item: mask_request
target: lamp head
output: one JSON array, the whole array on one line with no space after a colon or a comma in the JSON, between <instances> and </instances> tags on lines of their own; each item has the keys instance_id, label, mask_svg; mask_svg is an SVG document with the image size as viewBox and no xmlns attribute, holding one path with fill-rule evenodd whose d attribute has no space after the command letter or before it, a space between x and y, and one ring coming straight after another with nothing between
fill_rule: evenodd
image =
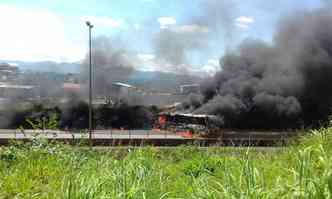
<instances>
[{"instance_id":1,"label":"lamp head","mask_svg":"<svg viewBox=\"0 0 332 199\"><path fill-rule=\"evenodd\" d=\"M93 28L93 25L88 21L86 21L86 25L90 28Z\"/></svg>"}]
</instances>

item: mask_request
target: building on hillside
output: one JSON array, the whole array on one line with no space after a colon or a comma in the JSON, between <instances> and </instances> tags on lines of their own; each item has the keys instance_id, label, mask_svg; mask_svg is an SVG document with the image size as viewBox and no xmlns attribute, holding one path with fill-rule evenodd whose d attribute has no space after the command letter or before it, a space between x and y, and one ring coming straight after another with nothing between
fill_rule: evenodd
<instances>
[{"instance_id":1,"label":"building on hillside","mask_svg":"<svg viewBox=\"0 0 332 199\"><path fill-rule=\"evenodd\" d=\"M7 98L24 99L28 99L35 98L37 93L36 88L37 88L36 86L26 85L19 85L4 83L0 83L0 98Z\"/></svg>"},{"instance_id":2,"label":"building on hillside","mask_svg":"<svg viewBox=\"0 0 332 199\"><path fill-rule=\"evenodd\" d=\"M29 99L34 98L38 95L37 92L37 86L29 85L25 85L20 84L18 80L19 78L19 68L16 66L11 65L7 63L0 63L0 98L5 99L13 99L17 100L24 99Z\"/></svg>"},{"instance_id":3,"label":"building on hillside","mask_svg":"<svg viewBox=\"0 0 332 199\"><path fill-rule=\"evenodd\" d=\"M17 66L13 66L6 63L0 63L0 81L5 82L13 81L17 80L19 72L19 70Z\"/></svg>"},{"instance_id":4,"label":"building on hillside","mask_svg":"<svg viewBox=\"0 0 332 199\"><path fill-rule=\"evenodd\" d=\"M110 94L110 98L111 98L113 102L126 101L129 103L133 103L135 104L137 100L134 100L139 96L141 96L141 94L137 87L124 83L118 82L114 82L112 85L112 90Z\"/></svg>"},{"instance_id":5,"label":"building on hillside","mask_svg":"<svg viewBox=\"0 0 332 199\"><path fill-rule=\"evenodd\" d=\"M198 84L190 84L188 85L181 85L180 88L180 93L183 94L189 94L193 93L197 94L200 93L200 85Z\"/></svg>"},{"instance_id":6,"label":"building on hillside","mask_svg":"<svg viewBox=\"0 0 332 199\"><path fill-rule=\"evenodd\" d=\"M79 82L79 74L69 73L67 73L64 78L64 82L67 83L71 83L78 84Z\"/></svg>"},{"instance_id":7,"label":"building on hillside","mask_svg":"<svg viewBox=\"0 0 332 199\"><path fill-rule=\"evenodd\" d=\"M79 93L81 90L81 85L76 83L72 83L67 82L63 83L63 86L62 86L65 93Z\"/></svg>"},{"instance_id":8,"label":"building on hillside","mask_svg":"<svg viewBox=\"0 0 332 199\"><path fill-rule=\"evenodd\" d=\"M139 105L163 107L170 104L174 104L175 103L184 101L184 95L182 95L171 93L167 93L159 91L146 90L146 89L119 82L115 82L114 84L113 82L113 93L109 96L111 97L113 102L124 100L131 104Z\"/></svg>"}]
</instances>

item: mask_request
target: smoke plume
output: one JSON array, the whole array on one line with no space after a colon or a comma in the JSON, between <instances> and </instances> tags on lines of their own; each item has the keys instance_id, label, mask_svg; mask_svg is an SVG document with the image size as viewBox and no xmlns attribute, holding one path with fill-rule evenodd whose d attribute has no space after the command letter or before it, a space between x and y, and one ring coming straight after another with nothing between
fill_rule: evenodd
<instances>
[{"instance_id":1,"label":"smoke plume","mask_svg":"<svg viewBox=\"0 0 332 199\"><path fill-rule=\"evenodd\" d=\"M185 68L188 64L187 56L189 51L197 50L205 47L206 37L204 32L186 32L185 30L181 30L177 31L177 30L164 29L159 32L154 41L154 47L157 60L163 65L169 67L170 71L177 72L185 72Z\"/></svg>"},{"instance_id":2,"label":"smoke plume","mask_svg":"<svg viewBox=\"0 0 332 199\"><path fill-rule=\"evenodd\" d=\"M153 41L153 45L157 60L175 72L185 72L188 67L188 56L196 51L201 51L204 49L215 48L214 44L209 41L213 41L224 44L223 48L228 46L228 42L232 42L232 35L234 35L234 17L235 7L233 1L219 0L205 0L200 7L200 11L198 15L190 16L190 19L182 24L173 25L169 27L165 27L160 29Z\"/></svg>"},{"instance_id":3,"label":"smoke plume","mask_svg":"<svg viewBox=\"0 0 332 199\"><path fill-rule=\"evenodd\" d=\"M114 87L112 86L114 82L126 82L126 81L133 70L132 60L129 53L124 46L121 46L119 41L113 40L107 37L99 37L93 40L92 56L93 60L92 59L94 77L93 81L94 87L94 94L98 96L108 96L112 93L110 93ZM87 55L82 65L82 71L81 73L83 81L87 82L89 77L89 59L88 55Z\"/></svg>"},{"instance_id":4,"label":"smoke plume","mask_svg":"<svg viewBox=\"0 0 332 199\"><path fill-rule=\"evenodd\" d=\"M245 40L236 51L230 52L219 60L223 71L215 75L214 79L206 81L202 86L202 90L206 103L196 110L196 113L206 113L220 115L224 120L225 126L243 128L286 128L312 124L327 120L331 113L332 97L332 86L330 82L332 78L332 13L327 8L313 11L307 11L288 16L281 20L274 38L273 44L269 44L262 41L252 40Z\"/></svg>"}]
</instances>

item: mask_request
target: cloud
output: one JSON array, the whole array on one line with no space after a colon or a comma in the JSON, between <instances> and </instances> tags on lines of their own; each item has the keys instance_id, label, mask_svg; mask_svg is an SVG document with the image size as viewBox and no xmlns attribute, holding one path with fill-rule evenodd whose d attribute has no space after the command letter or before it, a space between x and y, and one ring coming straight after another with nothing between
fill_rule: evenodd
<instances>
[{"instance_id":1,"label":"cloud","mask_svg":"<svg viewBox=\"0 0 332 199\"><path fill-rule=\"evenodd\" d=\"M97 26L107 27L116 28L121 27L124 23L125 22L121 19L114 19L110 17L106 17L88 16L85 16L81 17L82 22L89 21L93 24Z\"/></svg>"},{"instance_id":2,"label":"cloud","mask_svg":"<svg viewBox=\"0 0 332 199\"><path fill-rule=\"evenodd\" d=\"M243 16L239 16L241 17L236 18L236 22L241 23L249 24L254 23L254 19L251 17Z\"/></svg>"},{"instance_id":3,"label":"cloud","mask_svg":"<svg viewBox=\"0 0 332 199\"><path fill-rule=\"evenodd\" d=\"M145 61L150 61L154 59L155 59L155 55L153 54L139 54L137 55L140 60Z\"/></svg>"},{"instance_id":4,"label":"cloud","mask_svg":"<svg viewBox=\"0 0 332 199\"><path fill-rule=\"evenodd\" d=\"M153 54L139 54L141 53L137 54L137 61L136 68L140 70L149 71L155 71L159 69L158 64L156 58L157 57Z\"/></svg>"},{"instance_id":5,"label":"cloud","mask_svg":"<svg viewBox=\"0 0 332 199\"><path fill-rule=\"evenodd\" d=\"M248 29L250 26L248 24L236 23L235 24L236 26L241 29Z\"/></svg>"},{"instance_id":6,"label":"cloud","mask_svg":"<svg viewBox=\"0 0 332 199\"><path fill-rule=\"evenodd\" d=\"M211 76L215 74L216 72L220 70L219 60L217 59L210 59L206 62L208 63L204 65L201 70L207 74L207 75L211 75Z\"/></svg>"},{"instance_id":7,"label":"cloud","mask_svg":"<svg viewBox=\"0 0 332 199\"><path fill-rule=\"evenodd\" d=\"M22 8L6 5L0 5L0 22L1 26L0 37L0 59L16 60L35 61L47 60L58 61L77 61L83 58L85 53L85 45L79 44L77 45L71 40L67 38L65 25L61 16L59 16L47 10Z\"/></svg>"},{"instance_id":8,"label":"cloud","mask_svg":"<svg viewBox=\"0 0 332 199\"><path fill-rule=\"evenodd\" d=\"M246 16L241 16L235 19L235 26L237 26L239 28L244 29L248 29L252 23L253 24L255 22L254 18Z\"/></svg>"},{"instance_id":9,"label":"cloud","mask_svg":"<svg viewBox=\"0 0 332 199\"><path fill-rule=\"evenodd\" d=\"M174 67L178 67L184 69L184 70L180 72L185 72L189 74L202 77L211 76L221 69L219 64L219 60L217 59L209 59L205 65L201 66L195 66L188 64L182 64L179 66L175 66L170 63L158 58L155 54L151 54L148 53L144 54L137 54L137 69L145 71L152 71L173 72L178 72L180 71L173 71Z\"/></svg>"},{"instance_id":10,"label":"cloud","mask_svg":"<svg viewBox=\"0 0 332 199\"><path fill-rule=\"evenodd\" d=\"M173 17L160 17L159 16L158 21L160 25L160 29L166 29L173 25L176 25L177 22L175 18Z\"/></svg>"},{"instance_id":11,"label":"cloud","mask_svg":"<svg viewBox=\"0 0 332 199\"><path fill-rule=\"evenodd\" d=\"M207 33L209 32L209 28L207 26L203 26L195 24L190 24L192 25L183 25L175 28L174 31L180 33Z\"/></svg>"},{"instance_id":12,"label":"cloud","mask_svg":"<svg viewBox=\"0 0 332 199\"><path fill-rule=\"evenodd\" d=\"M177 71L172 70L175 66L168 62L162 59L159 59L155 54L151 54L147 53L148 54L137 54L137 69L147 71L153 71L172 72L179 72ZM183 66L181 67L186 68L188 67L183 65Z\"/></svg>"}]
</instances>

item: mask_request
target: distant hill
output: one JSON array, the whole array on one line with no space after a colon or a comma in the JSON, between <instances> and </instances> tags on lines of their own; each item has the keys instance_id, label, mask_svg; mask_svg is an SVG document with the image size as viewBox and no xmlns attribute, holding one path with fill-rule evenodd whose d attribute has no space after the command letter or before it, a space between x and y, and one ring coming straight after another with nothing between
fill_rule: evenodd
<instances>
[{"instance_id":1,"label":"distant hill","mask_svg":"<svg viewBox=\"0 0 332 199\"><path fill-rule=\"evenodd\" d=\"M139 87L143 87L147 89L168 92L176 92L181 84L189 84L198 83L203 79L196 76L181 74L169 73L157 71L146 71L134 70L129 77L128 81L123 83L131 84ZM9 63L17 66L20 70L24 71L35 72L40 72L45 73L46 76L52 79L61 79L65 78L65 74L70 73L74 73L78 74L80 70L80 63L59 63L50 61L36 62L14 61L4 60L0 60L0 63Z\"/></svg>"},{"instance_id":2,"label":"distant hill","mask_svg":"<svg viewBox=\"0 0 332 199\"><path fill-rule=\"evenodd\" d=\"M157 90L167 92L174 92L178 91L180 85L187 84L191 84L198 83L202 81L202 78L190 75L178 74L172 73L168 73L156 71L141 71L135 70L131 75L128 81L128 83L139 87L143 87L147 89L153 90Z\"/></svg>"},{"instance_id":3,"label":"distant hill","mask_svg":"<svg viewBox=\"0 0 332 199\"><path fill-rule=\"evenodd\" d=\"M77 73L79 70L80 65L78 62L70 63L65 62L61 63L54 62L50 61L34 62L30 62L15 60L14 61L10 60L0 60L0 63L9 63L17 66L21 69L19 70L27 71L46 72L68 73Z\"/></svg>"}]
</instances>

